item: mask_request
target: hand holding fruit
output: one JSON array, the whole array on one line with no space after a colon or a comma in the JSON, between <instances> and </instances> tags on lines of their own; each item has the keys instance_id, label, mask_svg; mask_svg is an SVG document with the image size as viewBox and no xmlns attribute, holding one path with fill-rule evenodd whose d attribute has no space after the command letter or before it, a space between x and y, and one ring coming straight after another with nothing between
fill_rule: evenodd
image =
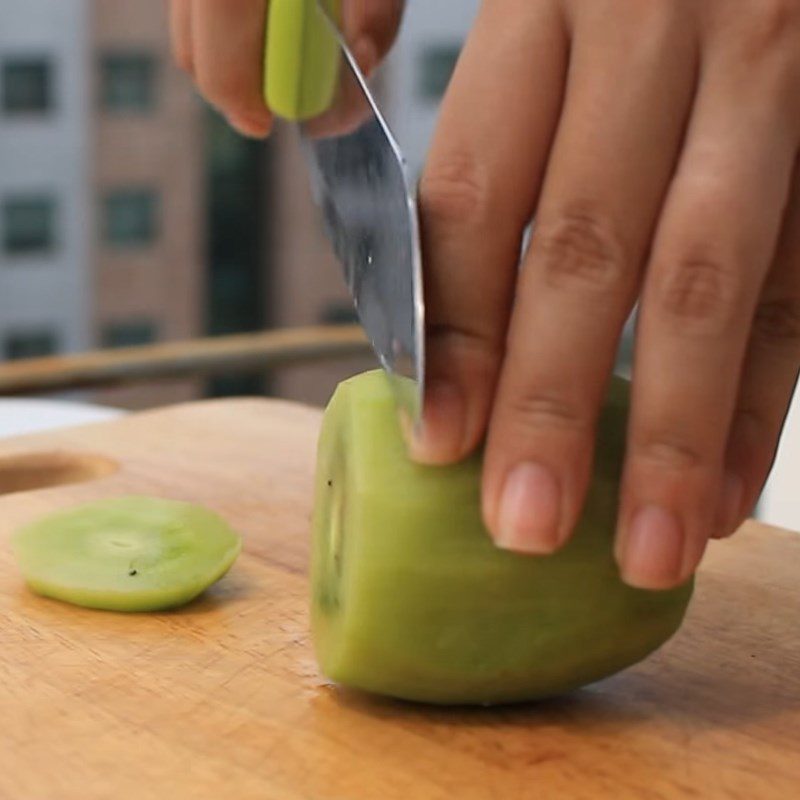
<instances>
[{"instance_id":1,"label":"hand holding fruit","mask_svg":"<svg viewBox=\"0 0 800 800\"><path fill-rule=\"evenodd\" d=\"M579 518L591 472L597 421L623 325L639 301L630 424L618 515L617 556L625 580L638 587L663 588L680 585L696 569L709 537L730 534L751 510L769 472L800 360L800 0L486 0L456 69L420 188L428 317L428 389L422 435L410 448L417 460L440 465L463 459L485 440L482 513L499 547L538 555L562 548ZM261 99L261 39L265 1L172 0L176 51L203 91L241 131L266 134L272 120ZM356 3L372 48L359 54L364 64L374 64L395 35L398 3ZM535 215L534 234L518 271L524 229Z\"/></svg>"},{"instance_id":2,"label":"hand holding fruit","mask_svg":"<svg viewBox=\"0 0 800 800\"><path fill-rule=\"evenodd\" d=\"M323 673L338 683L400 698L437 703L490 704L534 699L561 693L600 679L633 664L663 644L680 625L692 592L692 580L671 591L641 591L622 584L613 557L613 530L628 408L628 383L615 377L601 412L599 444L602 454L593 468L586 506L569 543L558 553L544 560L502 551L492 545L480 518L480 454L444 469L416 464L407 459L390 386L377 370L340 383L325 412L319 442L313 522L312 569L312 625L314 646Z\"/></svg>"},{"instance_id":3,"label":"hand holding fruit","mask_svg":"<svg viewBox=\"0 0 800 800\"><path fill-rule=\"evenodd\" d=\"M264 62L264 34L270 2L263 0L170 0L170 17L173 54L178 64L191 75L207 100L224 114L231 125L245 136L260 137L268 135L274 119L263 98ZM403 0L344 0L340 6L343 29L355 57L364 73L369 75L389 49L398 30L403 10ZM285 6L287 0L271 0L276 4ZM291 4L301 0L288 0Z\"/></svg>"},{"instance_id":4,"label":"hand holding fruit","mask_svg":"<svg viewBox=\"0 0 800 800\"><path fill-rule=\"evenodd\" d=\"M482 510L499 546L528 553L550 553L564 545L578 518L590 476L596 423L623 325L637 300L641 303L636 340L630 424L618 519L617 557L627 582L647 589L675 586L695 570L710 536L729 535L753 507L770 467L800 362L800 8L799 0L597 0L495 0L484 4L453 77L421 187L427 286L430 386L425 434L413 451L425 462L446 463L461 458L486 436ZM517 272L523 232L535 213L532 241Z\"/></svg>"}]
</instances>

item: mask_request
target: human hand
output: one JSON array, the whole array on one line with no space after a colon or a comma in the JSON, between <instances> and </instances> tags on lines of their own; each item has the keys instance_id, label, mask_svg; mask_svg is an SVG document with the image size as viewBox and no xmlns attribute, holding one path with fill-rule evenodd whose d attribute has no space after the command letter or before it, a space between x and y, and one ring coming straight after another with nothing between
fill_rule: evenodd
<instances>
[{"instance_id":1,"label":"human hand","mask_svg":"<svg viewBox=\"0 0 800 800\"><path fill-rule=\"evenodd\" d=\"M269 0L170 0L170 23L173 54L177 63L193 77L201 94L226 117L229 123L243 135L259 138L269 134L274 119L263 98L264 66L264 36ZM342 10L342 30L363 73L369 75L387 53L396 35L402 17L403 0L344 0ZM343 98L337 117L346 116L347 98Z\"/></svg>"},{"instance_id":2,"label":"human hand","mask_svg":"<svg viewBox=\"0 0 800 800\"><path fill-rule=\"evenodd\" d=\"M623 577L634 586L663 589L684 582L698 565L709 537L729 535L753 507L768 474L800 362L800 0L486 0L451 81L420 190L426 272L428 387L421 437L410 446L417 460L439 464L459 460L487 436L482 499L486 523L499 547L530 553L552 553L568 539L581 510L591 469L595 426L624 322L640 300L627 453L619 507L617 555ZM532 243L517 272L523 231L535 212Z\"/></svg>"}]
</instances>

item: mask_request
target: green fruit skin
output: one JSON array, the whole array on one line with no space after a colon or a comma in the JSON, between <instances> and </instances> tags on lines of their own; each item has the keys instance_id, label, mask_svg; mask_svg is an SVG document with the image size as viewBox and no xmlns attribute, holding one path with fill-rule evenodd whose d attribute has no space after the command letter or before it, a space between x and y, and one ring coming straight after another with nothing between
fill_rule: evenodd
<instances>
[{"instance_id":1,"label":"green fruit skin","mask_svg":"<svg viewBox=\"0 0 800 800\"><path fill-rule=\"evenodd\" d=\"M335 99L340 73L340 53L338 41L317 7L317 0L273 0L269 5L264 72L264 95L267 105L276 114L290 121L304 121L312 119L329 110ZM326 0L327 9L334 19L338 19L341 0Z\"/></svg>"},{"instance_id":2,"label":"green fruit skin","mask_svg":"<svg viewBox=\"0 0 800 800\"><path fill-rule=\"evenodd\" d=\"M323 674L342 685L403 699L441 704L492 704L532 700L562 693L603 678L637 662L663 644L678 629L691 597L693 581L671 591L651 592L630 588L621 581L612 553L628 400L628 383L615 377L599 426L597 461L584 512L570 543L554 556L534 557L500 551L491 542L480 515L481 454L450 467L424 467L408 461L390 390L383 374L371 371L340 384L326 411L319 442L313 534L312 581L312 634Z\"/></svg>"}]
</instances>

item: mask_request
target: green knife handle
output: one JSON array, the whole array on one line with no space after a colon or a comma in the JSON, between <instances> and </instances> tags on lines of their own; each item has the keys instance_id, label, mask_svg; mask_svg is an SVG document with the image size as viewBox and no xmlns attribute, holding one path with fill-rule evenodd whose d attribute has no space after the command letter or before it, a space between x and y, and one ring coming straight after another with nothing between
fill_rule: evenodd
<instances>
[{"instance_id":1,"label":"green knife handle","mask_svg":"<svg viewBox=\"0 0 800 800\"><path fill-rule=\"evenodd\" d=\"M341 54L337 38L318 6L318 0L270 0L268 14L265 47L265 66L264 95L267 104L274 114L292 121L304 121L318 116L328 110L335 100L340 71ZM338 22L340 15L341 0L321 0L331 17Z\"/></svg>"}]
</instances>

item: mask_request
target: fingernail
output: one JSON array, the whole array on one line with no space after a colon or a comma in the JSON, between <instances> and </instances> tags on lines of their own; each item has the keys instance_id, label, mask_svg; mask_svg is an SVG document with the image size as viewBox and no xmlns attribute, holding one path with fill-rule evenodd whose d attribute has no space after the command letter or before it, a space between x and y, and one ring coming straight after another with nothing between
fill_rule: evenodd
<instances>
[{"instance_id":1,"label":"fingernail","mask_svg":"<svg viewBox=\"0 0 800 800\"><path fill-rule=\"evenodd\" d=\"M547 468L535 463L523 463L512 470L506 479L499 504L495 542L499 548L529 554L551 554L558 546L558 526L560 515L561 491L557 480Z\"/></svg>"},{"instance_id":2,"label":"fingernail","mask_svg":"<svg viewBox=\"0 0 800 800\"><path fill-rule=\"evenodd\" d=\"M676 516L668 510L655 506L646 506L637 512L633 518L625 541L621 564L622 578L631 586L644 589L660 589L671 588L679 581L681 574L684 544L684 537L682 526Z\"/></svg>"},{"instance_id":3,"label":"fingernail","mask_svg":"<svg viewBox=\"0 0 800 800\"><path fill-rule=\"evenodd\" d=\"M230 126L237 130L240 134L249 138L254 138L259 139L264 138L269 134L271 123L269 116L265 111L263 116L235 114L226 115L226 120Z\"/></svg>"},{"instance_id":4,"label":"fingernail","mask_svg":"<svg viewBox=\"0 0 800 800\"><path fill-rule=\"evenodd\" d=\"M431 382L426 388L422 420L417 430L406 420L403 425L411 458L420 463L434 465L448 463L463 457L463 444L465 425L465 403L461 392L455 383L448 380L437 379Z\"/></svg>"},{"instance_id":5,"label":"fingernail","mask_svg":"<svg viewBox=\"0 0 800 800\"><path fill-rule=\"evenodd\" d=\"M720 517L721 523L719 533L720 537L727 537L734 532L739 522L744 488L743 481L738 475L728 472L725 477L723 482Z\"/></svg>"}]
</instances>

